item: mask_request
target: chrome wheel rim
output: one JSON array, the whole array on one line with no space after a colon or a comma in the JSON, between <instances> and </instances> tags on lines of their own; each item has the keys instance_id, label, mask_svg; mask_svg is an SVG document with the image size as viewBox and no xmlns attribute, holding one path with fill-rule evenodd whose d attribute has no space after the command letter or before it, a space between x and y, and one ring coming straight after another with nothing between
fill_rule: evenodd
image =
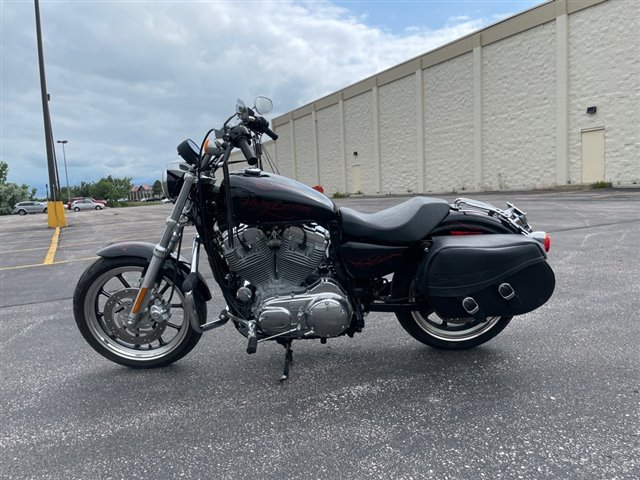
<instances>
[{"instance_id":1,"label":"chrome wheel rim","mask_svg":"<svg viewBox=\"0 0 640 480\"><path fill-rule=\"evenodd\" d=\"M487 317L486 322L480 322L472 317L450 318L444 318L440 316L433 310L425 311L412 311L411 316L418 327L431 336L439 340L450 342L462 342L474 339L482 335L490 330L499 322L502 317ZM415 284L412 283L410 290L410 297L415 300L416 293Z\"/></svg>"},{"instance_id":2,"label":"chrome wheel rim","mask_svg":"<svg viewBox=\"0 0 640 480\"><path fill-rule=\"evenodd\" d=\"M108 350L121 357L132 360L149 361L165 357L179 346L187 334L189 327L188 313L183 304L183 293L177 288L173 288L173 281L165 276L154 288L153 295L155 303L162 306L160 310L170 312L169 319L155 319L148 313L144 314L137 328L132 330L125 323L137 294L143 271L142 267L132 265L115 268L100 275L88 290L85 300L85 315L89 329L96 340Z\"/></svg>"}]
</instances>

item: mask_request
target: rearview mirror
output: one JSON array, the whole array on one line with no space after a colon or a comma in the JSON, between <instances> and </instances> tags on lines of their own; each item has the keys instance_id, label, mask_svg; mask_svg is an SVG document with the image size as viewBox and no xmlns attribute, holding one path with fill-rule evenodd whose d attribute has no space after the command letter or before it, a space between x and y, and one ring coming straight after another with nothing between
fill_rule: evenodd
<instances>
[{"instance_id":1,"label":"rearview mirror","mask_svg":"<svg viewBox=\"0 0 640 480\"><path fill-rule=\"evenodd\" d=\"M254 106L254 110L260 114L263 115L271 112L273 108L273 104L272 100L266 97L258 96L255 100Z\"/></svg>"}]
</instances>

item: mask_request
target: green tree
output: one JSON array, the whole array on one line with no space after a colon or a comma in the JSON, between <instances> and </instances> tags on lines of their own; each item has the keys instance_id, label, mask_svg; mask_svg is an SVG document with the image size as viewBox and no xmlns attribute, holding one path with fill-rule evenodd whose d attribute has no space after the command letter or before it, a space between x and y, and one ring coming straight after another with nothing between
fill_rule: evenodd
<instances>
[{"instance_id":1,"label":"green tree","mask_svg":"<svg viewBox=\"0 0 640 480\"><path fill-rule=\"evenodd\" d=\"M120 198L126 198L132 186L131 179L130 177L121 178L113 177L110 174L107 178L102 178L94 184L89 187L90 195L91 196L97 199L105 199L112 204Z\"/></svg>"},{"instance_id":2,"label":"green tree","mask_svg":"<svg viewBox=\"0 0 640 480\"><path fill-rule=\"evenodd\" d=\"M91 190L94 184L93 183L89 183L82 181L79 186L72 186L71 189L72 197L87 197L91 196Z\"/></svg>"},{"instance_id":3,"label":"green tree","mask_svg":"<svg viewBox=\"0 0 640 480\"><path fill-rule=\"evenodd\" d=\"M32 199L36 192L36 188L30 188L27 184L19 185L13 183L7 182L8 170L8 165L6 162L0 161L0 215L5 215L13 213L13 209L15 204L21 201Z\"/></svg>"},{"instance_id":4,"label":"green tree","mask_svg":"<svg viewBox=\"0 0 640 480\"><path fill-rule=\"evenodd\" d=\"M8 165L6 162L0 161L0 185L4 185L6 183L8 172Z\"/></svg>"},{"instance_id":5,"label":"green tree","mask_svg":"<svg viewBox=\"0 0 640 480\"><path fill-rule=\"evenodd\" d=\"M12 214L15 203L22 201L32 199L37 189L31 188L27 184L20 185L13 183L7 182L9 168L7 162L0 161L0 215Z\"/></svg>"},{"instance_id":6,"label":"green tree","mask_svg":"<svg viewBox=\"0 0 640 480\"><path fill-rule=\"evenodd\" d=\"M160 180L156 180L153 185L152 188L152 192L154 197L161 197L163 194L161 181Z\"/></svg>"}]
</instances>

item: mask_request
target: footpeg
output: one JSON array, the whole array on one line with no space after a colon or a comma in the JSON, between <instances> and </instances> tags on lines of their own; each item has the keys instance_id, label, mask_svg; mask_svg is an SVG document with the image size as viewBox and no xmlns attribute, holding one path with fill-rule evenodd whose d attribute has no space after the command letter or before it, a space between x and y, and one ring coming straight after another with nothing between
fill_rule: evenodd
<instances>
[{"instance_id":1,"label":"footpeg","mask_svg":"<svg viewBox=\"0 0 640 480\"><path fill-rule=\"evenodd\" d=\"M197 284L198 278L198 276L196 272L191 272L184 281L182 286L185 293L192 292L193 292Z\"/></svg>"},{"instance_id":2,"label":"footpeg","mask_svg":"<svg viewBox=\"0 0 640 480\"><path fill-rule=\"evenodd\" d=\"M194 329L200 333L220 327L227 323L229 321L230 317L227 310L222 310L220 314L218 319L201 325L200 326L196 317L195 322L192 316L191 325ZM190 295L186 294L185 298L190 298Z\"/></svg>"},{"instance_id":3,"label":"footpeg","mask_svg":"<svg viewBox=\"0 0 640 480\"><path fill-rule=\"evenodd\" d=\"M248 334L247 332L248 344L246 350L247 354L252 354L256 353L258 340L256 330L256 322L251 320L248 324Z\"/></svg>"}]
</instances>

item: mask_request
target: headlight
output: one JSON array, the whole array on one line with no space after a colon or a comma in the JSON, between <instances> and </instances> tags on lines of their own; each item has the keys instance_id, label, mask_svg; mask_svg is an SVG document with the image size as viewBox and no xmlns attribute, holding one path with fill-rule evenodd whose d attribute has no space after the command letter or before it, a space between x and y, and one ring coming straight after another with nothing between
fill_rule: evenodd
<instances>
[{"instance_id":1,"label":"headlight","mask_svg":"<svg viewBox=\"0 0 640 480\"><path fill-rule=\"evenodd\" d=\"M176 199L178 196L184 182L183 178L186 170L190 167L184 162L179 161L169 162L163 174L161 183L164 196L170 199Z\"/></svg>"}]
</instances>

